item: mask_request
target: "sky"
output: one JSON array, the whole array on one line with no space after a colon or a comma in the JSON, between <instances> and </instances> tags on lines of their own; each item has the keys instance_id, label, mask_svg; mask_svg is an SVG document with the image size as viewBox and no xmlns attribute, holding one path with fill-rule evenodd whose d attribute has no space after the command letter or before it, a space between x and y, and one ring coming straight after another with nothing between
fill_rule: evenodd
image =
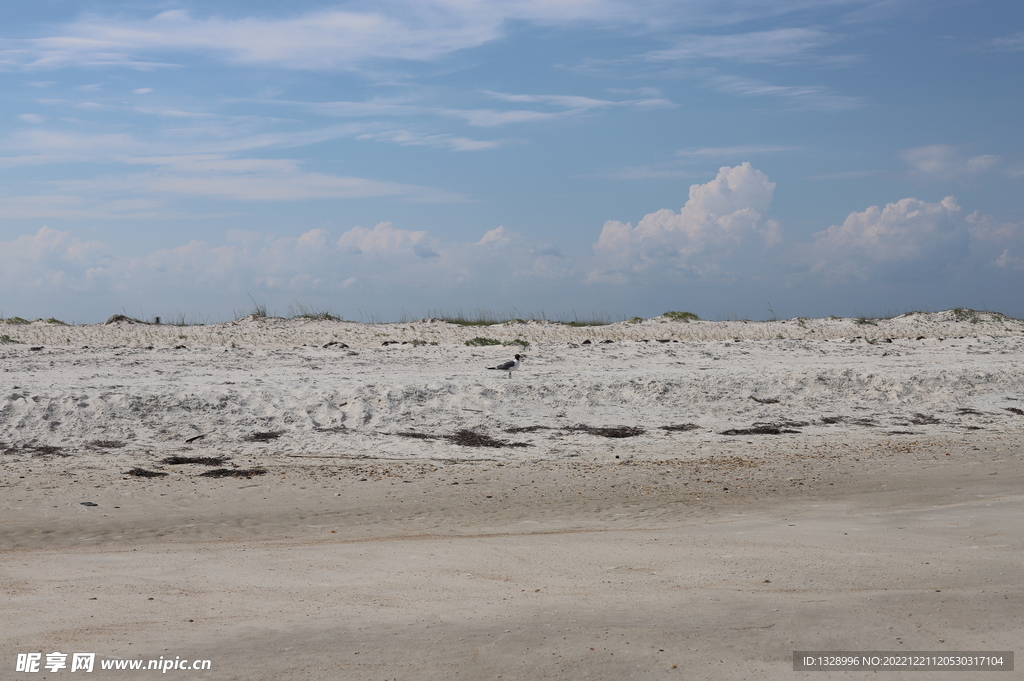
<instances>
[{"instance_id":1,"label":"sky","mask_svg":"<svg viewBox=\"0 0 1024 681\"><path fill-rule=\"evenodd\" d=\"M369 2L242 0L166 1L38 0L0 8L0 317L50 318L93 324L114 314L216 322L235 318L259 305L280 316L311 309L363 321L391 321L475 310L615 320L685 309L708 319L884 315L967 306L1024 317L1024 4L1007 0L400 0Z\"/></svg>"}]
</instances>

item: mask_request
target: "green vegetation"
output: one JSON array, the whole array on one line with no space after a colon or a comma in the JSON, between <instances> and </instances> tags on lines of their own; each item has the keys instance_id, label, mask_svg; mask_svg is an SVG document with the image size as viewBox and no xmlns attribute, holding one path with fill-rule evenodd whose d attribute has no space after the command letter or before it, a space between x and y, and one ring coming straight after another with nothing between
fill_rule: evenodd
<instances>
[{"instance_id":1,"label":"green vegetation","mask_svg":"<svg viewBox=\"0 0 1024 681\"><path fill-rule=\"evenodd\" d=\"M981 320L977 312L977 311L966 308L958 307L951 310L953 320L959 322L969 322L973 324L978 324Z\"/></svg>"},{"instance_id":2,"label":"green vegetation","mask_svg":"<svg viewBox=\"0 0 1024 681\"><path fill-rule=\"evenodd\" d=\"M427 318L440 320L448 323L466 326L486 326L510 323L524 323L528 321L547 321L575 327L609 325L611 322L607 315L593 315L582 317L573 312L571 316L563 315L558 318L549 318L543 311L524 315L517 310L506 310L499 313L490 310L478 308L470 314L465 314L461 309L453 313L447 313L442 310L428 310ZM404 314L401 322L411 321Z\"/></svg>"},{"instance_id":3,"label":"green vegetation","mask_svg":"<svg viewBox=\"0 0 1024 681\"><path fill-rule=\"evenodd\" d=\"M876 320L867 318L863 315L854 320L854 323L860 325L877 325Z\"/></svg>"},{"instance_id":4,"label":"green vegetation","mask_svg":"<svg viewBox=\"0 0 1024 681\"><path fill-rule=\"evenodd\" d=\"M637 316L636 316L629 318L626 322L632 324L636 324L644 322L645 320L644 318Z\"/></svg>"},{"instance_id":5,"label":"green vegetation","mask_svg":"<svg viewBox=\"0 0 1024 681\"><path fill-rule=\"evenodd\" d=\"M54 324L67 326L67 323L64 322L55 318L51 318L44 320L48 324Z\"/></svg>"},{"instance_id":6,"label":"green vegetation","mask_svg":"<svg viewBox=\"0 0 1024 681\"><path fill-rule=\"evenodd\" d=\"M11 317L4 320L8 324L29 324L30 322L24 318L18 317Z\"/></svg>"},{"instance_id":7,"label":"green vegetation","mask_svg":"<svg viewBox=\"0 0 1024 681\"><path fill-rule=\"evenodd\" d=\"M4 334L5 335L0 335L0 344L23 344L23 342L13 338L8 335Z\"/></svg>"},{"instance_id":8,"label":"green vegetation","mask_svg":"<svg viewBox=\"0 0 1024 681\"><path fill-rule=\"evenodd\" d=\"M342 321L342 318L333 314L328 310L317 310L316 308L304 306L296 301L295 307L289 306L289 318L299 318L315 320L338 321Z\"/></svg>"},{"instance_id":9,"label":"green vegetation","mask_svg":"<svg viewBox=\"0 0 1024 681\"><path fill-rule=\"evenodd\" d=\"M503 346L511 346L516 345L520 346L525 349L529 347L530 345L529 341L518 338L511 341L507 341L502 343Z\"/></svg>"},{"instance_id":10,"label":"green vegetation","mask_svg":"<svg viewBox=\"0 0 1024 681\"><path fill-rule=\"evenodd\" d=\"M476 347L485 346L502 345L501 341L495 339L480 337L475 337L475 338L465 341L466 346Z\"/></svg>"},{"instance_id":11,"label":"green vegetation","mask_svg":"<svg viewBox=\"0 0 1024 681\"><path fill-rule=\"evenodd\" d=\"M661 316L673 321L680 321L688 323L691 321L696 321L700 320L700 317L694 313L686 311L668 311Z\"/></svg>"}]
</instances>

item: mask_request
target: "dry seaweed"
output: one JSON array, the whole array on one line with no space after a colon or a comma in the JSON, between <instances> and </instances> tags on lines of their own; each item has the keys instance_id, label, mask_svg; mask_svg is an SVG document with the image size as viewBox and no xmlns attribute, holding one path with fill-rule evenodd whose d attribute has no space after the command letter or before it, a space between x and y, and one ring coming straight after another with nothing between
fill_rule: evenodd
<instances>
[{"instance_id":1,"label":"dry seaweed","mask_svg":"<svg viewBox=\"0 0 1024 681\"><path fill-rule=\"evenodd\" d=\"M551 430L552 428L548 426L538 425L532 425L530 426L516 427L505 429L504 432L511 434L536 432L540 430Z\"/></svg>"},{"instance_id":2,"label":"dry seaweed","mask_svg":"<svg viewBox=\"0 0 1024 681\"><path fill-rule=\"evenodd\" d=\"M201 477L211 477L215 478L232 477L242 477L249 478L256 475L262 475L267 473L266 469L260 467L249 469L236 469L220 468L207 471L201 474Z\"/></svg>"},{"instance_id":3,"label":"dry seaweed","mask_svg":"<svg viewBox=\"0 0 1024 681\"><path fill-rule=\"evenodd\" d=\"M689 431L699 429L699 425L691 423L687 423L685 424L667 425L658 427L662 430L674 432L679 431Z\"/></svg>"},{"instance_id":4,"label":"dry seaweed","mask_svg":"<svg viewBox=\"0 0 1024 681\"><path fill-rule=\"evenodd\" d=\"M285 431L268 431L266 432L257 432L247 436L243 437L243 440L250 442L265 442L278 439Z\"/></svg>"},{"instance_id":5,"label":"dry seaweed","mask_svg":"<svg viewBox=\"0 0 1024 681\"><path fill-rule=\"evenodd\" d=\"M914 425L931 425L940 424L941 420L933 416L920 413L915 413L909 421Z\"/></svg>"},{"instance_id":6,"label":"dry seaweed","mask_svg":"<svg viewBox=\"0 0 1024 681\"><path fill-rule=\"evenodd\" d=\"M854 418L843 416L829 416L821 418L821 423L831 425L842 423L846 423L854 425L872 427L877 425L872 418Z\"/></svg>"},{"instance_id":7,"label":"dry seaweed","mask_svg":"<svg viewBox=\"0 0 1024 681\"><path fill-rule=\"evenodd\" d=\"M446 438L451 442L462 446L483 447L495 448L516 447L520 448L532 446L527 443L510 442L496 439L482 433L478 433L468 429L461 429Z\"/></svg>"},{"instance_id":8,"label":"dry seaweed","mask_svg":"<svg viewBox=\"0 0 1024 681\"><path fill-rule=\"evenodd\" d=\"M126 445L124 442L113 440L95 440L88 443L88 446L93 448L108 449L117 449L122 448Z\"/></svg>"},{"instance_id":9,"label":"dry seaweed","mask_svg":"<svg viewBox=\"0 0 1024 681\"><path fill-rule=\"evenodd\" d=\"M61 447L50 445L23 445L24 446L9 448L5 451L12 452L26 453L33 457L40 457L53 456L68 457L72 455L64 452Z\"/></svg>"},{"instance_id":10,"label":"dry seaweed","mask_svg":"<svg viewBox=\"0 0 1024 681\"><path fill-rule=\"evenodd\" d=\"M638 427L621 426L615 427L594 427L583 424L579 424L565 429L570 432L583 432L594 435L610 438L619 438L634 437L642 435L646 432L644 428Z\"/></svg>"},{"instance_id":11,"label":"dry seaweed","mask_svg":"<svg viewBox=\"0 0 1024 681\"><path fill-rule=\"evenodd\" d=\"M429 434L421 433L413 431L404 431L395 433L397 435L403 437L426 440L432 440L437 439L437 437Z\"/></svg>"},{"instance_id":12,"label":"dry seaweed","mask_svg":"<svg viewBox=\"0 0 1024 681\"><path fill-rule=\"evenodd\" d=\"M161 463L168 465L196 464L214 466L223 465L230 457L194 457L172 456L162 460Z\"/></svg>"},{"instance_id":13,"label":"dry seaweed","mask_svg":"<svg viewBox=\"0 0 1024 681\"><path fill-rule=\"evenodd\" d=\"M1012 407L1008 407L1010 408L1005 408L1006 410L1011 412L1015 414L1024 416L1024 410L1023 410L1019 408Z\"/></svg>"},{"instance_id":14,"label":"dry seaweed","mask_svg":"<svg viewBox=\"0 0 1024 681\"><path fill-rule=\"evenodd\" d=\"M780 402L780 400L775 398L759 398L752 395L749 397L756 402L763 404L776 404Z\"/></svg>"},{"instance_id":15,"label":"dry seaweed","mask_svg":"<svg viewBox=\"0 0 1024 681\"><path fill-rule=\"evenodd\" d=\"M800 431L784 427L788 424L754 424L752 427L743 429L732 429L720 432L719 434L728 436L747 435L768 435L791 434L800 434Z\"/></svg>"},{"instance_id":16,"label":"dry seaweed","mask_svg":"<svg viewBox=\"0 0 1024 681\"><path fill-rule=\"evenodd\" d=\"M346 426L342 424L342 425L331 426L325 427L318 427L314 429L318 432L340 433L349 432L349 430Z\"/></svg>"},{"instance_id":17,"label":"dry seaweed","mask_svg":"<svg viewBox=\"0 0 1024 681\"><path fill-rule=\"evenodd\" d=\"M126 475L129 475L137 477L150 478L160 477L168 475L168 473L148 470L137 467L126 472Z\"/></svg>"}]
</instances>

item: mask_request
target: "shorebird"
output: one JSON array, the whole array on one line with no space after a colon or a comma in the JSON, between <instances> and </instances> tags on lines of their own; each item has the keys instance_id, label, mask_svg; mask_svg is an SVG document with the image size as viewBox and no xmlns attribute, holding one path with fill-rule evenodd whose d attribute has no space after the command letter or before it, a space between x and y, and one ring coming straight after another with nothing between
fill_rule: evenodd
<instances>
[{"instance_id":1,"label":"shorebird","mask_svg":"<svg viewBox=\"0 0 1024 681\"><path fill-rule=\"evenodd\" d=\"M492 370L509 371L508 377L511 378L511 372L520 369L522 355L519 354L514 354L514 360L507 361L497 366L492 367L488 367L488 369Z\"/></svg>"}]
</instances>

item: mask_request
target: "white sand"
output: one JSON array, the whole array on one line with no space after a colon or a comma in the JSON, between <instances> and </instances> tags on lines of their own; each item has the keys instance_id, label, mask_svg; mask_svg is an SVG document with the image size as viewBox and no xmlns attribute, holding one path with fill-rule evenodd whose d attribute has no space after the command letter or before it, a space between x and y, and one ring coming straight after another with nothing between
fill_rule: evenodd
<instances>
[{"instance_id":1,"label":"white sand","mask_svg":"<svg viewBox=\"0 0 1024 681\"><path fill-rule=\"evenodd\" d=\"M0 324L0 332L23 343L0 346L0 504L3 514L5 622L0 648L12 675L15 652L87 649L105 658L209 657L215 669L193 678L283 679L442 678L790 678L793 649L1008 650L1021 640L1024 393L1024 324L983 313L973 321L946 311L861 324L841 319L764 322L648 322L576 328L544 322L464 328L436 321L372 325L328 321L253 319L211 326ZM519 346L466 347L463 341L477 336L530 342L522 370L512 375L484 369L521 351ZM249 478L202 478L209 465L163 463L170 457L227 457L221 468L267 471ZM523 447L464 447L447 439L463 428ZM608 438L580 426L642 428L636 437ZM766 426L796 433L723 435L727 430ZM132 468L168 474L150 479L126 474Z\"/></svg>"}]
</instances>

